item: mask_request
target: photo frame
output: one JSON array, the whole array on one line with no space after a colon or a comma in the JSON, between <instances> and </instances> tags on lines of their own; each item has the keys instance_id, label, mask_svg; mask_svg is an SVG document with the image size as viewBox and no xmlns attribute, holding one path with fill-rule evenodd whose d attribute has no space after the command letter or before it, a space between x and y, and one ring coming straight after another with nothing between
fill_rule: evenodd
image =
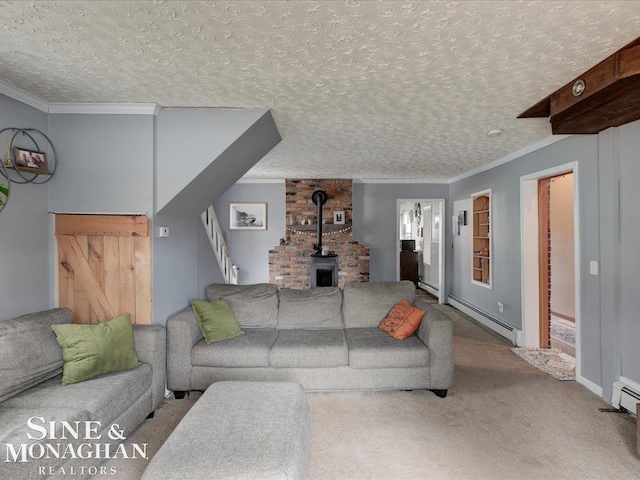
<instances>
[{"instance_id":1,"label":"photo frame","mask_svg":"<svg viewBox=\"0 0 640 480\"><path fill-rule=\"evenodd\" d=\"M250 231L261 230L267 230L267 203L230 203L229 216L230 230L246 230Z\"/></svg>"},{"instance_id":2,"label":"photo frame","mask_svg":"<svg viewBox=\"0 0 640 480\"><path fill-rule=\"evenodd\" d=\"M343 211L334 211L333 214L333 223L337 225L344 225L346 222L345 216L345 212Z\"/></svg>"},{"instance_id":3,"label":"photo frame","mask_svg":"<svg viewBox=\"0 0 640 480\"><path fill-rule=\"evenodd\" d=\"M19 147L14 147L14 166L18 169L33 173L49 173L47 165L46 153Z\"/></svg>"}]
</instances>

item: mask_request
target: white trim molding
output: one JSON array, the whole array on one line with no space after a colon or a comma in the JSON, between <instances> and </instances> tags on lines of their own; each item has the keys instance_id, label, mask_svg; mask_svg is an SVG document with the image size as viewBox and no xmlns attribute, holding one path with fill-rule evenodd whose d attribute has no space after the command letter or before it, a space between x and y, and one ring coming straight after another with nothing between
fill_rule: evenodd
<instances>
[{"instance_id":1,"label":"white trim molding","mask_svg":"<svg viewBox=\"0 0 640 480\"><path fill-rule=\"evenodd\" d=\"M577 375L576 376L576 382L582 385L593 393L602 398L603 394L603 392L602 387L599 386L584 377Z\"/></svg>"},{"instance_id":2,"label":"white trim molding","mask_svg":"<svg viewBox=\"0 0 640 480\"><path fill-rule=\"evenodd\" d=\"M153 103L50 103L48 112L52 114L85 114L136 115L157 115L160 108L157 104Z\"/></svg>"},{"instance_id":3,"label":"white trim molding","mask_svg":"<svg viewBox=\"0 0 640 480\"><path fill-rule=\"evenodd\" d=\"M49 103L41 98L20 89L3 81L0 80L0 93L26 104L46 113L49 111Z\"/></svg>"},{"instance_id":4,"label":"white trim molding","mask_svg":"<svg viewBox=\"0 0 640 480\"><path fill-rule=\"evenodd\" d=\"M352 183L375 184L448 184L451 182L447 179L352 179Z\"/></svg>"},{"instance_id":5,"label":"white trim molding","mask_svg":"<svg viewBox=\"0 0 640 480\"><path fill-rule=\"evenodd\" d=\"M540 294L539 290L538 243L538 180L568 173L573 173L574 245L574 286L575 308L575 340L576 380L595 393L599 391L591 388L591 384L602 393L601 387L595 386L581 376L582 357L581 340L582 323L581 318L581 273L580 224L581 209L579 192L580 188L579 165L578 161L574 161L526 175L520 177L520 218L521 236L520 240L521 264L521 273L522 327L524 334L524 346L528 348L536 348L540 346L539 330L540 320L539 302Z\"/></svg>"},{"instance_id":6,"label":"white trim molding","mask_svg":"<svg viewBox=\"0 0 640 480\"><path fill-rule=\"evenodd\" d=\"M489 163L463 173L455 177L449 178L448 183L454 183L460 180L467 178L509 162L536 151L569 137L571 135L550 135L506 155Z\"/></svg>"},{"instance_id":7,"label":"white trim molding","mask_svg":"<svg viewBox=\"0 0 640 480\"><path fill-rule=\"evenodd\" d=\"M241 177L235 184L283 184L287 181L284 179L275 179L253 178L247 178Z\"/></svg>"}]
</instances>

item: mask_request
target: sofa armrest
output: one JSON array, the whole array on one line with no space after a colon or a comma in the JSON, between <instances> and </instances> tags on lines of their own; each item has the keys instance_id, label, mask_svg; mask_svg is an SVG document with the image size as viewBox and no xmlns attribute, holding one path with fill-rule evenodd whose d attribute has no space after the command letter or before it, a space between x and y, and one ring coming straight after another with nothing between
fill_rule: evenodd
<instances>
[{"instance_id":1,"label":"sofa armrest","mask_svg":"<svg viewBox=\"0 0 640 480\"><path fill-rule=\"evenodd\" d=\"M152 366L152 380L151 385L153 406L153 410L156 409L164 397L165 389L166 365L166 332L164 327L156 325L133 325L134 344L139 360Z\"/></svg>"},{"instance_id":2,"label":"sofa armrest","mask_svg":"<svg viewBox=\"0 0 640 480\"><path fill-rule=\"evenodd\" d=\"M189 391L191 386L191 353L193 346L203 338L198 326L197 321L191 307L189 307L168 318L167 324L167 385L170 390L179 391Z\"/></svg>"},{"instance_id":3,"label":"sofa armrest","mask_svg":"<svg viewBox=\"0 0 640 480\"><path fill-rule=\"evenodd\" d=\"M426 312L418 330L418 337L428 346L430 361L429 365L431 376L431 389L446 390L453 386L454 378L453 337L453 322L447 315L421 300L417 298L415 306Z\"/></svg>"}]
</instances>

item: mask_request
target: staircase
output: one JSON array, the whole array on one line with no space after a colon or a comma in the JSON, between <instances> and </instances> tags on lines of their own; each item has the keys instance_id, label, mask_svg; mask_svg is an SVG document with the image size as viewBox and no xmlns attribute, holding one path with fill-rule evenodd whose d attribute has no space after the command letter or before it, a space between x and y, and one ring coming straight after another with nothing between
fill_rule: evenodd
<instances>
[{"instance_id":1,"label":"staircase","mask_svg":"<svg viewBox=\"0 0 640 480\"><path fill-rule=\"evenodd\" d=\"M211 205L201 216L204 225L209 239L211 243L214 253L226 284L238 284L238 267L232 263L222 233L213 205Z\"/></svg>"}]
</instances>

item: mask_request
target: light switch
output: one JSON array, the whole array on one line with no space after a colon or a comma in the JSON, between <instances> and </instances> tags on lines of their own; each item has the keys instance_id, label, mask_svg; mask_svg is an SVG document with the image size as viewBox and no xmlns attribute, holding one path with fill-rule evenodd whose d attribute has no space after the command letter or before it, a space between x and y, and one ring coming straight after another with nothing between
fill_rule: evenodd
<instances>
[{"instance_id":1,"label":"light switch","mask_svg":"<svg viewBox=\"0 0 640 480\"><path fill-rule=\"evenodd\" d=\"M590 261L590 274L593 275L598 275L598 263L599 262L591 260L593 261Z\"/></svg>"},{"instance_id":2,"label":"light switch","mask_svg":"<svg viewBox=\"0 0 640 480\"><path fill-rule=\"evenodd\" d=\"M163 238L169 237L169 227L165 227L159 227L158 230L158 237Z\"/></svg>"}]
</instances>

